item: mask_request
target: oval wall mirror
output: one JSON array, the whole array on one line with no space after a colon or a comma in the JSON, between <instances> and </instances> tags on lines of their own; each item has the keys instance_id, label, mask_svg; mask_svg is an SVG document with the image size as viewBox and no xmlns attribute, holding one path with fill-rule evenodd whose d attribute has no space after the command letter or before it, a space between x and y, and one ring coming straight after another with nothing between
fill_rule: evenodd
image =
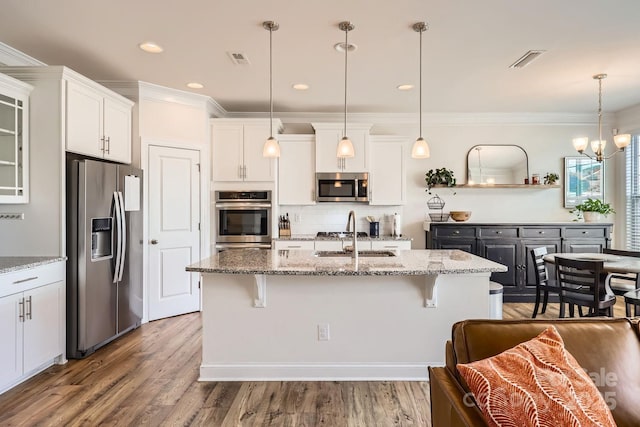
<instances>
[{"instance_id":1,"label":"oval wall mirror","mask_svg":"<svg viewBox=\"0 0 640 427\"><path fill-rule=\"evenodd\" d=\"M486 185L503 184L512 185L525 183L524 179L529 177L528 158L526 151L518 145L498 145L486 144L473 146L468 152L467 159L467 185Z\"/></svg>"}]
</instances>

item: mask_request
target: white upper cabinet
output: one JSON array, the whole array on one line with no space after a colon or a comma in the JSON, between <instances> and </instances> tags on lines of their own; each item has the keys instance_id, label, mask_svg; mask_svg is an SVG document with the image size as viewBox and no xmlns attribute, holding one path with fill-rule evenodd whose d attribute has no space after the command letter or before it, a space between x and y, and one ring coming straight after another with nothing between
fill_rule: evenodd
<instances>
[{"instance_id":1,"label":"white upper cabinet","mask_svg":"<svg viewBox=\"0 0 640 427\"><path fill-rule=\"evenodd\" d=\"M390 136L371 136L370 146L371 156L371 162L369 183L370 187L369 191L370 201L370 205L400 205L406 203L405 153L407 141L406 137Z\"/></svg>"},{"instance_id":2,"label":"white upper cabinet","mask_svg":"<svg viewBox=\"0 0 640 427\"><path fill-rule=\"evenodd\" d=\"M133 103L118 95L107 93L107 89L98 90L92 85L87 85L80 81L68 80L66 88L66 115L67 125L66 151L126 163L131 163L131 110Z\"/></svg>"},{"instance_id":3,"label":"white upper cabinet","mask_svg":"<svg viewBox=\"0 0 640 427\"><path fill-rule=\"evenodd\" d=\"M270 134L269 120L259 119L252 120L234 119L212 119L211 133L212 143L212 171L213 181L225 182L242 181L273 182L275 178L275 160L271 158L265 158L262 154L263 146ZM281 127L280 120L274 120L274 135Z\"/></svg>"},{"instance_id":4,"label":"white upper cabinet","mask_svg":"<svg viewBox=\"0 0 640 427\"><path fill-rule=\"evenodd\" d=\"M359 123L347 125L347 135L353 143L355 153L355 157L351 158L337 158L337 146L343 135L344 124L336 123L312 123L316 137L316 172L369 172L369 133L372 125Z\"/></svg>"},{"instance_id":5,"label":"white upper cabinet","mask_svg":"<svg viewBox=\"0 0 640 427\"><path fill-rule=\"evenodd\" d=\"M279 135L279 142L281 149L281 156L278 161L278 204L283 205L311 205L315 204L315 139L314 135Z\"/></svg>"},{"instance_id":6,"label":"white upper cabinet","mask_svg":"<svg viewBox=\"0 0 640 427\"><path fill-rule=\"evenodd\" d=\"M32 86L0 73L0 203L29 203L28 171L29 159L28 155L29 149L29 140L28 136L29 124L28 116L29 112L29 94L32 90Z\"/></svg>"}]
</instances>

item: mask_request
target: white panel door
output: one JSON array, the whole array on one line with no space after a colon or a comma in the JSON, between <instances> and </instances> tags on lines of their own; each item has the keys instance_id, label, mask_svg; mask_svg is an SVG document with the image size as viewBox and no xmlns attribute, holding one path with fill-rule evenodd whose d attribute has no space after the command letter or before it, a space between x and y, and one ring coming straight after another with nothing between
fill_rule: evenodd
<instances>
[{"instance_id":1,"label":"white panel door","mask_svg":"<svg viewBox=\"0 0 640 427\"><path fill-rule=\"evenodd\" d=\"M105 157L110 160L122 162L127 164L131 163L131 106L106 98L104 100L104 132L106 148Z\"/></svg>"},{"instance_id":2,"label":"white panel door","mask_svg":"<svg viewBox=\"0 0 640 427\"><path fill-rule=\"evenodd\" d=\"M185 272L185 266L200 260L200 233L199 229L200 203L199 151L166 147L150 146L149 151L149 272L149 321L200 310L199 274Z\"/></svg>"},{"instance_id":3,"label":"white panel door","mask_svg":"<svg viewBox=\"0 0 640 427\"><path fill-rule=\"evenodd\" d=\"M66 150L76 153L97 157L103 157L103 139L102 128L103 106L103 98L101 94L97 93L91 89L71 81L67 81L66 142Z\"/></svg>"},{"instance_id":4,"label":"white panel door","mask_svg":"<svg viewBox=\"0 0 640 427\"><path fill-rule=\"evenodd\" d=\"M0 384L0 389L3 389L3 385L11 383L22 375L23 362L22 357L23 323L19 318L22 309L20 304L24 295L20 293L0 298L0 344Z\"/></svg>"},{"instance_id":5,"label":"white panel door","mask_svg":"<svg viewBox=\"0 0 640 427\"><path fill-rule=\"evenodd\" d=\"M28 291L24 293L26 318L24 325L24 373L29 372L62 353L61 340L60 316L62 296L62 282L57 282Z\"/></svg>"}]
</instances>

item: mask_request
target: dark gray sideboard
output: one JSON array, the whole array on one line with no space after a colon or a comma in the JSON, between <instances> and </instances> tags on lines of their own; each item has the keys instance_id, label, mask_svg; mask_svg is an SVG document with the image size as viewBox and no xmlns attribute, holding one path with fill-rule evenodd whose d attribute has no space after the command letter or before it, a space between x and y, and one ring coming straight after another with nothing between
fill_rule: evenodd
<instances>
[{"instance_id":1,"label":"dark gray sideboard","mask_svg":"<svg viewBox=\"0 0 640 427\"><path fill-rule=\"evenodd\" d=\"M456 223L437 223L433 222L426 234L427 249L459 249L500 263L508 267L508 272L492 273L491 280L501 283L504 287L504 302L515 302L534 301L535 293L535 275L530 253L531 249L545 245L549 253L556 252L601 252L602 248L609 247L613 224L609 223Z\"/></svg>"}]
</instances>

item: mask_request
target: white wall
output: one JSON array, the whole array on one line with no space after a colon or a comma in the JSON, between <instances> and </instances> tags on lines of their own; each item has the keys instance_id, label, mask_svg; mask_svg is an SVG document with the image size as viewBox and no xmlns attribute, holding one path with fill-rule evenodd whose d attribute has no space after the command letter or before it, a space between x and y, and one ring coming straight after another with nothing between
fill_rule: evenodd
<instances>
[{"instance_id":1,"label":"white wall","mask_svg":"<svg viewBox=\"0 0 640 427\"><path fill-rule=\"evenodd\" d=\"M430 169L445 167L453 170L459 184L466 182L466 157L469 149L476 144L513 144L521 146L528 154L530 174L537 173L542 177L548 172L556 172L564 179L563 167L564 157L579 155L572 147L571 139L581 135L595 137L597 133L597 117L593 115L525 115L503 114L484 115L465 114L432 117L423 128L423 135L430 145L432 156L428 159L412 159L408 149L406 162L407 184L407 204L401 207L355 207L360 217L371 209L373 215L390 214L397 211L402 214L403 234L413 239L413 248L425 248L423 222L429 211L425 203L431 197L425 191L424 175ZM575 217L563 205L563 189L534 189L530 189L442 188L436 192L447 202L444 211L457 210L472 210L471 222L531 222L572 221ZM332 208L322 205L301 207L281 206L281 212L289 212L291 219L294 213L302 213L301 224L292 223L292 233L332 229L346 226L346 215L351 206L336 203ZM371 134L390 134L408 136L412 140L418 135L418 124L402 118L380 119L354 115L353 120L377 123L372 130ZM606 184L605 197L619 213L625 209L619 205L615 187L616 164L608 161L606 165ZM287 128L300 128L303 119L279 114L287 132ZM603 135L610 135L610 126L603 126ZM359 231L366 231L366 223L361 221ZM620 240L618 229L614 228L615 240ZM343 225L338 220L345 217ZM616 221L615 215L611 220Z\"/></svg>"}]
</instances>

